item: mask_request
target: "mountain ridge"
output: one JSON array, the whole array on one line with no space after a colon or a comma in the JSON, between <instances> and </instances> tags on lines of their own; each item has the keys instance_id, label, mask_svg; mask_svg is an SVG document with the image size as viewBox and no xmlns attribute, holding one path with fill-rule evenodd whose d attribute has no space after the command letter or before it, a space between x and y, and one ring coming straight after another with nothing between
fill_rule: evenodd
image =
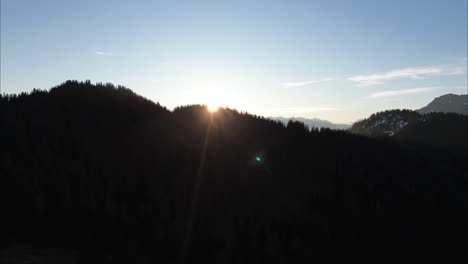
<instances>
[{"instance_id":1,"label":"mountain ridge","mask_svg":"<svg viewBox=\"0 0 468 264\"><path fill-rule=\"evenodd\" d=\"M466 198L468 168L465 153L456 153L420 146L411 142L402 144L331 129L308 129L303 123L292 121L287 124L224 108L211 113L202 105L181 106L171 111L134 93L130 89L109 84L95 84L69 81L47 91L35 91L18 95L0 96L0 130L4 139L0 144L0 203L5 201L4 212L7 224L0 225L0 247L25 244L35 247L60 247L79 252L80 263L180 263L181 252L185 252L189 263L331 263L356 260L361 263L378 255L402 260L409 250L420 249L423 254L416 260L429 259L428 249L437 249L439 245L457 245L465 236L468 202Z\"/></svg>"},{"instance_id":2,"label":"mountain ridge","mask_svg":"<svg viewBox=\"0 0 468 264\"><path fill-rule=\"evenodd\" d=\"M396 141L408 143L409 142L418 142L422 144L435 146L456 151L463 151L467 149L468 145L468 116L452 113L433 112L425 114L421 114L415 111L406 109L402 110L397 109L378 112L373 114L369 117L353 124L348 130L352 133L377 138L391 138Z\"/></svg>"},{"instance_id":3,"label":"mountain ridge","mask_svg":"<svg viewBox=\"0 0 468 264\"><path fill-rule=\"evenodd\" d=\"M468 115L468 94L455 95L457 94L446 94L441 96L437 97L433 100L426 106L416 110L415 111L421 114L425 114L433 112L456 113L464 115Z\"/></svg>"}]
</instances>

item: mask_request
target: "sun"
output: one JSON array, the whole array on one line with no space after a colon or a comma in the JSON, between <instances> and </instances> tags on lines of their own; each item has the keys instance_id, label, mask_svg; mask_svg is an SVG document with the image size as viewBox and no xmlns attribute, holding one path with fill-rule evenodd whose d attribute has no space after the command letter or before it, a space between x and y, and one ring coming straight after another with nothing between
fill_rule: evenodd
<instances>
[{"instance_id":1,"label":"sun","mask_svg":"<svg viewBox=\"0 0 468 264\"><path fill-rule=\"evenodd\" d=\"M217 105L210 104L208 105L207 106L207 110L212 113L217 112L219 108Z\"/></svg>"}]
</instances>

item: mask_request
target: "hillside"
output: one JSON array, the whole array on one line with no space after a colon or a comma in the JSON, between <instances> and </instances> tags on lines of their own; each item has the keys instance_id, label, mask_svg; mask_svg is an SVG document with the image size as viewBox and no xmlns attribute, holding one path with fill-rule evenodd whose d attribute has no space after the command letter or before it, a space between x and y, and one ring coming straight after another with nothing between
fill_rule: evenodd
<instances>
[{"instance_id":1,"label":"hillside","mask_svg":"<svg viewBox=\"0 0 468 264\"><path fill-rule=\"evenodd\" d=\"M370 117L353 124L349 131L356 134L380 138L390 138L399 142L431 146L454 151L466 151L468 148L468 117L462 115L451 113L437 113L435 112L423 115L411 110L389 110L370 115Z\"/></svg>"},{"instance_id":2,"label":"hillside","mask_svg":"<svg viewBox=\"0 0 468 264\"><path fill-rule=\"evenodd\" d=\"M468 95L463 95L447 94L436 98L426 106L415 111L421 114L425 114L434 112L451 113L455 113L464 115L468 115Z\"/></svg>"},{"instance_id":3,"label":"hillside","mask_svg":"<svg viewBox=\"0 0 468 264\"><path fill-rule=\"evenodd\" d=\"M414 111L408 110L389 110L373 114L368 118L359 121L354 123L349 130L354 133L368 136L379 137L383 137L392 136L396 133L403 129L409 124L417 122L422 116Z\"/></svg>"},{"instance_id":4,"label":"hillside","mask_svg":"<svg viewBox=\"0 0 468 264\"><path fill-rule=\"evenodd\" d=\"M286 126L280 122L227 109L211 114L203 105L183 106L170 111L158 104L137 95L125 87L69 81L49 90L0 97L0 129L2 136L0 151L0 198L5 222L0 225L0 249L26 244L37 248L66 248L79 255L79 263L321 263L353 261L370 263L401 260L414 261L430 260L440 253L446 260L464 253L458 242L466 238L466 224L468 220L468 169L466 152L456 153L401 144L328 129L310 131L302 122L289 122ZM451 254L441 253L440 247L450 247Z\"/></svg>"}]
</instances>

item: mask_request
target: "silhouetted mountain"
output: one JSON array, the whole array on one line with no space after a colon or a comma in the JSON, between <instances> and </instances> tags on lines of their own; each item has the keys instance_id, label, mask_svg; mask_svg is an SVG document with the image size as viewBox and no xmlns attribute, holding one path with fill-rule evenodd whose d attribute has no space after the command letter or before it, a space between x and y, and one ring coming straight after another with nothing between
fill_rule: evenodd
<instances>
[{"instance_id":1,"label":"silhouetted mountain","mask_svg":"<svg viewBox=\"0 0 468 264\"><path fill-rule=\"evenodd\" d=\"M350 261L365 262L426 261L434 259L438 254L447 260L465 252L463 242L467 235L468 207L468 167L466 151L453 152L424 147L418 144L401 144L330 129L308 129L303 123L294 121L287 124L227 109L210 114L204 106L184 106L171 111L136 94L124 87L68 81L48 91L35 90L29 94L0 96L0 202L3 208L0 232L1 261L17 245L27 245L33 248L63 248L66 256L79 256L79 263L322 263ZM413 129L428 129L424 123ZM440 122L446 122L445 116L440 116Z\"/></svg>"},{"instance_id":2,"label":"silhouetted mountain","mask_svg":"<svg viewBox=\"0 0 468 264\"><path fill-rule=\"evenodd\" d=\"M421 114L425 114L433 112L452 113L456 113L466 115L468 115L468 95L463 95L447 94L436 98L426 106L416 111Z\"/></svg>"},{"instance_id":3,"label":"silhouetted mountain","mask_svg":"<svg viewBox=\"0 0 468 264\"><path fill-rule=\"evenodd\" d=\"M270 117L270 119L279 121L285 124L286 124L290 121L296 121L304 123L304 124L310 128L321 128L338 129L342 130L350 128L351 125L343 124L336 124L329 121L316 118L311 119L299 117L286 118L284 117Z\"/></svg>"},{"instance_id":4,"label":"silhouetted mountain","mask_svg":"<svg viewBox=\"0 0 468 264\"><path fill-rule=\"evenodd\" d=\"M462 115L450 113L431 113L423 115L411 110L390 110L373 114L368 118L357 122L353 124L349 131L357 134L380 138L391 138L406 143L410 142L430 146L438 147L456 151L465 151L468 147L468 117Z\"/></svg>"}]
</instances>

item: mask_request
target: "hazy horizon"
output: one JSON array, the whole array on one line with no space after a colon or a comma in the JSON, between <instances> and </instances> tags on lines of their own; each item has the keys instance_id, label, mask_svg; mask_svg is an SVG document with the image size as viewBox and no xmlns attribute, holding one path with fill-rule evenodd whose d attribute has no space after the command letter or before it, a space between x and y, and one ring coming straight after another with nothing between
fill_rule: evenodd
<instances>
[{"instance_id":1,"label":"hazy horizon","mask_svg":"<svg viewBox=\"0 0 468 264\"><path fill-rule=\"evenodd\" d=\"M229 107L263 116L303 117L324 119L336 123L351 123L379 111L398 108L416 109L425 106L436 97L448 93L467 94L467 1L429 1L421 2L393 1L387 2L361 1L269 1L225 3L210 1L191 2L137 1L33 1L1 0L1 93L18 93L36 88L47 89L69 79L86 80L124 85L139 94L170 108L190 104L204 104Z\"/></svg>"}]
</instances>

